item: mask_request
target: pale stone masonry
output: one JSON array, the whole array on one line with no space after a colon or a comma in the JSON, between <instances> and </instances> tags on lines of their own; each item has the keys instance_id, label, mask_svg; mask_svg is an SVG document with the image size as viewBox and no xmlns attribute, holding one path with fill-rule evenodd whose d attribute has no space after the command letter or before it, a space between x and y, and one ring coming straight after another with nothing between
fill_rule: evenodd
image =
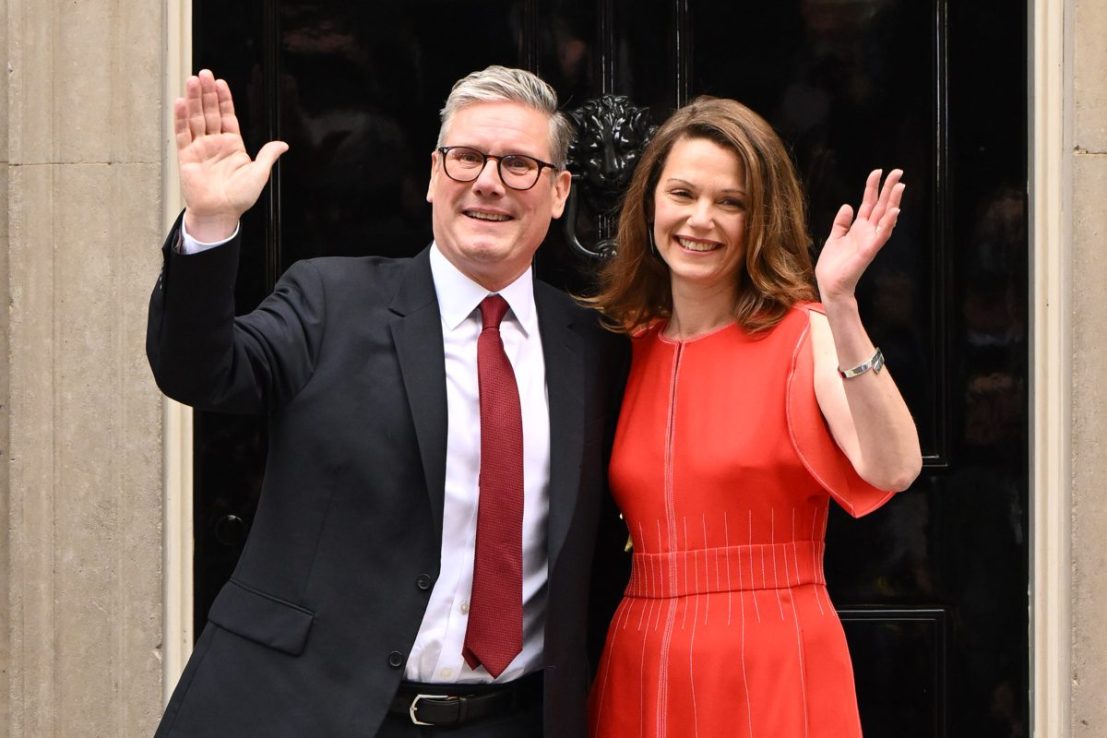
<instances>
[{"instance_id":1,"label":"pale stone masonry","mask_svg":"<svg viewBox=\"0 0 1107 738\"><path fill-rule=\"evenodd\" d=\"M5 523L0 541L0 582L4 583L0 648L4 668L0 691L0 735L24 738L126 737L151 735L162 701L162 588L163 404L144 359L145 304L160 259L157 248L162 228L165 13L161 0L0 0L3 11L4 93L0 217L4 351L0 369L2 456L0 508Z\"/></svg>"},{"instance_id":2,"label":"pale stone masonry","mask_svg":"<svg viewBox=\"0 0 1107 738\"><path fill-rule=\"evenodd\" d=\"M1074 0L1073 5L1072 75L1072 290L1072 552L1072 643L1071 722L1073 738L1097 738L1107 734L1107 700L1103 700L1107 677L1107 559L1107 311L1107 40L1107 4L1099 0Z\"/></svg>"}]
</instances>

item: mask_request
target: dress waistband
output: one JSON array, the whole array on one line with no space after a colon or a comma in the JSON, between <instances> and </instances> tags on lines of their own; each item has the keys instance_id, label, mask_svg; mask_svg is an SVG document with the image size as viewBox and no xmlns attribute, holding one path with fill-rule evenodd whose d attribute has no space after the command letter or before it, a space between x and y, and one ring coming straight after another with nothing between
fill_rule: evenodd
<instances>
[{"instance_id":1,"label":"dress waistband","mask_svg":"<svg viewBox=\"0 0 1107 738\"><path fill-rule=\"evenodd\" d=\"M795 541L776 544L755 544L659 553L634 553L630 580L624 594L629 597L664 598L720 592L784 588L810 584L825 585L822 562L825 545L823 541Z\"/></svg>"}]
</instances>

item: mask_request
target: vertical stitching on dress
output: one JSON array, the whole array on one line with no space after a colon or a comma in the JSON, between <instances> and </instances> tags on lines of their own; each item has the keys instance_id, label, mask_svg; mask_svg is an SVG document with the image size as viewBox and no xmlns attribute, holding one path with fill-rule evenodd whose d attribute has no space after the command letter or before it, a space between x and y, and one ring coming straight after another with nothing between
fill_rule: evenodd
<instances>
[{"instance_id":1,"label":"vertical stitching on dress","mask_svg":"<svg viewBox=\"0 0 1107 738\"><path fill-rule=\"evenodd\" d=\"M724 541L727 553L724 558L726 566L727 596L728 604L728 626L732 624L732 592L730 568L730 562L729 531L726 511L724 511ZM740 560L739 562L739 572L740 570Z\"/></svg>"},{"instance_id":2,"label":"vertical stitching on dress","mask_svg":"<svg viewBox=\"0 0 1107 738\"><path fill-rule=\"evenodd\" d=\"M669 612L666 618L666 627L664 631L661 649L662 658L658 670L658 692L656 714L658 738L663 738L667 731L667 727L665 723L667 717L668 695L668 677L669 663L668 654L670 646L672 629L675 621L675 610L678 600L674 597L669 599ZM664 605L659 602L657 622L655 621L654 631L656 631Z\"/></svg>"},{"instance_id":3,"label":"vertical stitching on dress","mask_svg":"<svg viewBox=\"0 0 1107 738\"><path fill-rule=\"evenodd\" d=\"M684 554L682 558L685 584L684 591L686 592L690 591L688 585L688 565L687 558L690 547L687 530L687 518L683 516L682 523L684 532L685 542ZM681 629L685 630L688 611L686 600L682 609L682 624Z\"/></svg>"},{"instance_id":4,"label":"vertical stitching on dress","mask_svg":"<svg viewBox=\"0 0 1107 738\"><path fill-rule=\"evenodd\" d=\"M704 539L705 575L704 599L705 601L705 614L704 625L708 625L710 602L710 597L709 593L710 587L710 568L708 558L709 551L706 524L706 514L702 512L701 517Z\"/></svg>"},{"instance_id":5,"label":"vertical stitching on dress","mask_svg":"<svg viewBox=\"0 0 1107 738\"><path fill-rule=\"evenodd\" d=\"M781 621L784 621L784 615L778 575L777 556L777 551L775 541L775 505L771 509L771 523L770 548L773 560L774 580L774 590L780 614Z\"/></svg>"},{"instance_id":6,"label":"vertical stitching on dress","mask_svg":"<svg viewBox=\"0 0 1107 738\"><path fill-rule=\"evenodd\" d=\"M740 638L740 657L747 712L747 719L749 727L749 737L753 738L752 715L752 709L750 699L750 694L745 655L745 644L747 624L744 607L744 592L742 586L741 557L741 553L739 553L738 569L739 585L739 594L741 629Z\"/></svg>"},{"instance_id":7,"label":"vertical stitching on dress","mask_svg":"<svg viewBox=\"0 0 1107 738\"><path fill-rule=\"evenodd\" d=\"M798 547L796 529L796 509L794 505L792 508L792 519L791 532L793 559L797 576L796 584L798 585L802 583L802 579L799 561L798 560Z\"/></svg>"},{"instance_id":8,"label":"vertical stitching on dress","mask_svg":"<svg viewBox=\"0 0 1107 738\"><path fill-rule=\"evenodd\" d=\"M689 641L689 660L690 672L689 676L690 686L690 693L692 704L692 709L694 732L694 736L698 737L698 712L696 702L694 673L695 675L694 660L694 642L696 631L696 622L698 618L698 612L699 596L694 596L695 604L695 613L693 619L691 635Z\"/></svg>"},{"instance_id":9,"label":"vertical stitching on dress","mask_svg":"<svg viewBox=\"0 0 1107 738\"><path fill-rule=\"evenodd\" d=\"M749 544L750 566L750 584L751 598L754 606L757 623L761 622L757 597L758 588L756 586L756 579L754 574L752 532L752 509L748 510L749 532Z\"/></svg>"},{"instance_id":10,"label":"vertical stitching on dress","mask_svg":"<svg viewBox=\"0 0 1107 738\"><path fill-rule=\"evenodd\" d=\"M625 630L629 621L631 617L631 610L633 606L638 601L634 601L627 609L622 620L622 624L621 629Z\"/></svg>"},{"instance_id":11,"label":"vertical stitching on dress","mask_svg":"<svg viewBox=\"0 0 1107 738\"><path fill-rule=\"evenodd\" d=\"M804 737L808 736L809 727L808 710L808 700L806 688L806 671L801 631L799 623L798 613L795 607L795 598L793 597L791 603L797 641L797 656L799 661L802 697L803 713Z\"/></svg>"},{"instance_id":12,"label":"vertical stitching on dress","mask_svg":"<svg viewBox=\"0 0 1107 738\"><path fill-rule=\"evenodd\" d=\"M693 552L694 580L696 587L700 586L699 585L699 579L698 556ZM698 619L698 598L696 604L695 619ZM693 623L693 635L695 631Z\"/></svg>"},{"instance_id":13,"label":"vertical stitching on dress","mask_svg":"<svg viewBox=\"0 0 1107 738\"><path fill-rule=\"evenodd\" d=\"M665 588L665 571L658 571L658 588L654 592L655 596L663 597L667 594L675 594L671 587L667 592ZM653 621L653 631L658 630L658 623L661 622L661 612L664 607L658 607L658 620ZM661 521L658 520L658 549L661 550ZM658 562L658 570L662 569L661 562L665 560L659 557ZM668 555L672 557L671 550Z\"/></svg>"},{"instance_id":14,"label":"vertical stitching on dress","mask_svg":"<svg viewBox=\"0 0 1107 738\"><path fill-rule=\"evenodd\" d=\"M639 713L639 734L640 738L644 738L645 722L643 718L646 713L645 710L645 662L647 639L643 634L642 639L642 646L639 673L640 687L639 694L640 700ZM644 602L643 604L643 612L645 611Z\"/></svg>"},{"instance_id":15,"label":"vertical stitching on dress","mask_svg":"<svg viewBox=\"0 0 1107 738\"><path fill-rule=\"evenodd\" d=\"M818 556L819 548L817 544L812 546L812 564L817 580L822 578L819 574ZM816 531L818 515L818 506L813 510L812 529L811 538L813 542L817 540L816 535ZM825 616L825 611L823 607L821 592L819 586L816 586L815 591L816 595L816 599L821 616Z\"/></svg>"}]
</instances>

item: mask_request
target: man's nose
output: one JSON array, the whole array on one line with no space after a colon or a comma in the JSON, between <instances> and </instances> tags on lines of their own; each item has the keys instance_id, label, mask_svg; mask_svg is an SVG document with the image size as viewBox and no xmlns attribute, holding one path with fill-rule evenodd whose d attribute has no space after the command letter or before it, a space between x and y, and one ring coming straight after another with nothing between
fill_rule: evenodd
<instances>
[{"instance_id":1,"label":"man's nose","mask_svg":"<svg viewBox=\"0 0 1107 738\"><path fill-rule=\"evenodd\" d=\"M480 173L473 183L474 189L481 192L502 193L504 186L498 170L498 160L491 157L487 157L482 168Z\"/></svg>"}]
</instances>

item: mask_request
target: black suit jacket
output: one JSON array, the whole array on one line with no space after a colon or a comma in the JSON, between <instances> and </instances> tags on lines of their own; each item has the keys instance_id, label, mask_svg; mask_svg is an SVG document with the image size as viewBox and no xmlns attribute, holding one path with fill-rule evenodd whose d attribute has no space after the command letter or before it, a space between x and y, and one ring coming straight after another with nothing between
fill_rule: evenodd
<instances>
[{"instance_id":1,"label":"black suit jacket","mask_svg":"<svg viewBox=\"0 0 1107 738\"><path fill-rule=\"evenodd\" d=\"M165 265L151 299L146 351L158 385L168 396L197 408L268 415L269 451L261 499L245 549L231 579L218 596L156 734L158 738L202 736L360 738L375 735L397 686L439 571L447 430L446 392L441 322L426 249L413 259L325 258L296 263L282 278L271 295L253 313L235 318L233 294L239 243L184 257L169 247L179 239L176 227L164 245ZM548 533L548 608L545 635L545 720L547 736L585 736L585 702L590 672L586 644L588 594L596 534L606 493L606 467L626 359L626 342L598 328L596 317L550 287L536 281L534 293L546 365L551 433Z\"/></svg>"}]
</instances>

